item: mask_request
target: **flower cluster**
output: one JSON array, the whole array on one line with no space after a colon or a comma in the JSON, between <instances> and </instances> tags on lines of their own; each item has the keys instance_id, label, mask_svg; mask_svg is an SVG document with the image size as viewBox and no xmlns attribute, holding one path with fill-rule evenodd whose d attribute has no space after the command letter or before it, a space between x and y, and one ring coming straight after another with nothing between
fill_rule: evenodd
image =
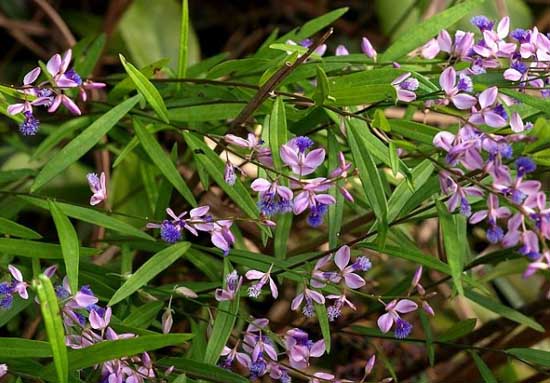
<instances>
[{"instance_id":1,"label":"flower cluster","mask_svg":"<svg viewBox=\"0 0 550 383\"><path fill-rule=\"evenodd\" d=\"M19 128L22 135L34 135L38 132L40 123L33 113L33 107L42 106L46 108L49 113L53 113L62 105L75 115L81 115L80 109L75 102L70 96L70 90L74 89L78 89L81 101L85 102L88 98L87 91L105 87L105 83L95 82L88 80L83 81L80 76L73 68L69 68L72 57L72 52L69 48L63 55L56 54L50 58L46 65L48 79L35 85L42 71L40 67L36 67L25 75L23 81L23 85L19 90L21 101L8 106L7 111L10 115L23 114L24 119Z\"/></svg>"},{"instance_id":2,"label":"flower cluster","mask_svg":"<svg viewBox=\"0 0 550 383\"><path fill-rule=\"evenodd\" d=\"M443 131L434 136L433 144L446 152L446 165L439 174L442 193L448 195L447 205L450 211L458 209L473 225L485 220L487 224L487 240L492 243L500 243L505 247L519 246L519 252L533 261L526 271L527 276L539 269L549 269L549 254L542 254L540 242L550 239L549 210L540 182L526 178L537 169L535 163L531 158L515 154L515 144L532 139L525 133L533 126L530 122L524 122L520 114L512 108L517 101L500 93L496 86L489 87L478 94L474 94L472 85L476 77L485 73L487 69L500 67L505 61L510 66L502 74L506 80L519 81L520 91L527 84L535 88L543 88L546 82L531 73L538 69L547 67L545 52L550 52L550 40L535 29L528 31L518 29L509 34L509 20L506 16L496 24L483 16L472 18L472 23L479 28L483 38L476 42L474 33L457 31L453 42L447 31L442 31L437 37L426 44L421 52L424 57L432 58L442 51L456 59L469 63L468 67L458 72L452 67L445 69L439 78L444 97L427 103L428 108L434 105L451 103L458 109L464 111L458 131L454 133ZM487 197L487 209L472 213L470 198ZM489 184L480 182L487 175L490 180ZM511 131L502 130L509 127Z\"/></svg>"},{"instance_id":3,"label":"flower cluster","mask_svg":"<svg viewBox=\"0 0 550 383\"><path fill-rule=\"evenodd\" d=\"M12 265L8 265L8 269L11 276L11 280L9 281L0 282L0 309L6 310L12 307L14 295L17 295L26 300L29 296L27 291L28 283L24 281L23 276L20 270L16 267Z\"/></svg>"},{"instance_id":4,"label":"flower cluster","mask_svg":"<svg viewBox=\"0 0 550 383\"><path fill-rule=\"evenodd\" d=\"M267 218L276 214L293 212L296 216L308 210L307 223L313 227L321 225L330 205L336 202L335 198L326 192L340 180L346 178L352 165L347 162L343 153L339 154L339 166L330 172L329 177L319 177L308 179L303 177L313 174L325 161L326 151L322 148L312 149L314 142L309 137L297 136L281 146L279 154L284 166L290 170L292 175L287 176L280 174L273 179L258 178L252 182L251 188L259 194L258 206L262 215ZM249 134L248 140L231 135L226 135L225 139L228 143L252 150L249 158L257 158L262 165L273 163L269 149L263 147L261 142L253 134ZM351 194L343 187L338 188L347 200L353 201Z\"/></svg>"},{"instance_id":5,"label":"flower cluster","mask_svg":"<svg viewBox=\"0 0 550 383\"><path fill-rule=\"evenodd\" d=\"M62 303L61 309L66 336L66 345L73 349L81 349L108 340L126 339L138 336L132 333L117 333L110 325L112 313L111 308L98 305L98 299L88 286L83 286L75 294L71 290L66 277L61 285L56 286L56 293L58 298ZM141 383L158 377L158 373L154 368L149 354L145 352L138 356L129 356L104 362L101 366L102 382L130 382ZM171 369L167 369L166 374L170 373Z\"/></svg>"},{"instance_id":6,"label":"flower cluster","mask_svg":"<svg viewBox=\"0 0 550 383\"><path fill-rule=\"evenodd\" d=\"M166 211L171 219L164 220L161 224L151 223L146 224L148 228L159 228L161 237L166 242L172 244L177 242L182 239L184 229L197 237L200 232L206 232L210 234L212 243L227 255L231 247L235 240L235 238L231 231L232 221L227 219L221 220L214 219L209 213L210 207L207 205L192 209L189 213L189 218L183 218L187 216L187 211L177 215L169 207Z\"/></svg>"}]
</instances>

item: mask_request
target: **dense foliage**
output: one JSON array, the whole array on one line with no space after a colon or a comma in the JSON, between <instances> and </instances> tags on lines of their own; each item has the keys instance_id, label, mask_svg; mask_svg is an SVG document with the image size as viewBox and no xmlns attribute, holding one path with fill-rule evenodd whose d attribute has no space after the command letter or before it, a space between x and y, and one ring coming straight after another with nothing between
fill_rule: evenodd
<instances>
[{"instance_id":1,"label":"dense foliage","mask_svg":"<svg viewBox=\"0 0 550 383\"><path fill-rule=\"evenodd\" d=\"M118 73L101 78L91 74L105 46L105 36L87 37L28 71L19 84L0 85L0 109L10 128L5 150L24 155L23 166L5 165L0 172L0 329L0 379L22 381L138 383L148 381L187 382L306 381L313 382L467 381L473 377L486 382L547 379L550 356L544 341L549 323L550 214L543 179L550 165L548 132L550 37L537 29L512 29L508 15L496 21L482 15L471 18L471 30L451 29L482 1L465 0L412 28L380 53L366 36L359 47L341 44L330 50L333 23L347 11L339 8L285 34L273 33L254 54L242 59L229 59L222 53L188 66L191 29L187 0L182 1L178 61L136 63L120 54ZM431 368L454 357L450 374Z\"/></svg>"}]
</instances>

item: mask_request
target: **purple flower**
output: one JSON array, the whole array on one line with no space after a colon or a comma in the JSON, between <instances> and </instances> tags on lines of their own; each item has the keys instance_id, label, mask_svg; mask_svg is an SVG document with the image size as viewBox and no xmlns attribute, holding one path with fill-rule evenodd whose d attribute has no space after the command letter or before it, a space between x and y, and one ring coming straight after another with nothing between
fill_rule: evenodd
<instances>
[{"instance_id":1,"label":"purple flower","mask_svg":"<svg viewBox=\"0 0 550 383\"><path fill-rule=\"evenodd\" d=\"M104 309L98 307L90 310L89 318L90 325L93 329L98 330L104 330L109 325L112 313L111 307Z\"/></svg>"},{"instance_id":2,"label":"purple flower","mask_svg":"<svg viewBox=\"0 0 550 383\"><path fill-rule=\"evenodd\" d=\"M300 176L304 176L313 173L323 162L325 158L325 149L319 148L308 152L308 150L312 143L310 139L306 137L296 137L288 142L288 143L281 146L280 153L281 158L284 163L289 166L294 173Z\"/></svg>"},{"instance_id":3,"label":"purple flower","mask_svg":"<svg viewBox=\"0 0 550 383\"><path fill-rule=\"evenodd\" d=\"M329 189L331 185L329 181L325 178L316 178L308 181L308 183L304 185L303 190L294 199L293 208L294 214L298 215L307 209L310 208L310 213L308 217L308 222L310 225L315 227L321 224L327 211L327 206L335 203L336 201L334 197L328 194L316 194L325 191Z\"/></svg>"},{"instance_id":4,"label":"purple flower","mask_svg":"<svg viewBox=\"0 0 550 383\"><path fill-rule=\"evenodd\" d=\"M481 32L485 31L486 30L492 30L493 26L494 26L494 22L490 21L487 17L481 15L479 16L474 16L470 21L473 25L479 28Z\"/></svg>"},{"instance_id":5,"label":"purple flower","mask_svg":"<svg viewBox=\"0 0 550 383\"><path fill-rule=\"evenodd\" d=\"M499 207L499 202L498 197L494 194L490 194L488 198L488 209L479 211L471 215L469 221L471 224L475 224L487 218L488 220L489 228L487 231L487 239L492 243L497 243L501 241L504 236L503 230L497 225L497 219L509 217L511 214L508 208L504 207Z\"/></svg>"},{"instance_id":6,"label":"purple flower","mask_svg":"<svg viewBox=\"0 0 550 383\"><path fill-rule=\"evenodd\" d=\"M90 173L86 176L91 190L93 194L90 200L90 205L94 206L98 204L107 199L106 177L104 172L101 172L99 178L96 173Z\"/></svg>"},{"instance_id":7,"label":"purple flower","mask_svg":"<svg viewBox=\"0 0 550 383\"><path fill-rule=\"evenodd\" d=\"M376 60L377 56L377 52L376 51L373 47L370 41L367 37L363 37L361 43L361 48L362 52L370 58Z\"/></svg>"},{"instance_id":8,"label":"purple flower","mask_svg":"<svg viewBox=\"0 0 550 383\"><path fill-rule=\"evenodd\" d=\"M7 374L8 370L8 366L6 364L2 363L1 365L0 363L0 378L1 378Z\"/></svg>"},{"instance_id":9,"label":"purple flower","mask_svg":"<svg viewBox=\"0 0 550 383\"><path fill-rule=\"evenodd\" d=\"M334 262L340 271L335 281L337 284L343 278L346 286L352 289L357 289L365 285L365 280L354 272L359 271L367 271L370 267L370 262L366 257L362 257L357 261L349 266L351 252L349 246L345 245L338 249L335 255Z\"/></svg>"},{"instance_id":10,"label":"purple flower","mask_svg":"<svg viewBox=\"0 0 550 383\"><path fill-rule=\"evenodd\" d=\"M397 95L397 99L404 102L413 102L416 98L416 94L415 92L419 85L419 81L410 75L412 73L408 72L401 75L391 82L391 86L392 85L396 91Z\"/></svg>"},{"instance_id":11,"label":"purple flower","mask_svg":"<svg viewBox=\"0 0 550 383\"><path fill-rule=\"evenodd\" d=\"M507 126L507 116L502 114L503 110L502 105L499 104L495 105L498 95L498 88L493 86L483 91L478 97L480 108L479 110L475 108L469 120L472 124L485 124L494 128L501 128Z\"/></svg>"},{"instance_id":12,"label":"purple flower","mask_svg":"<svg viewBox=\"0 0 550 383\"><path fill-rule=\"evenodd\" d=\"M225 357L224 361L220 364L223 368L230 369L232 365L234 360L236 360L242 366L250 369L252 362L250 356L244 353L238 351L238 344L232 349L226 346L225 345L220 355Z\"/></svg>"},{"instance_id":13,"label":"purple flower","mask_svg":"<svg viewBox=\"0 0 550 383\"><path fill-rule=\"evenodd\" d=\"M336 47L335 54L337 56L344 56L349 55L349 51L348 50L344 45L341 44Z\"/></svg>"},{"instance_id":14,"label":"purple flower","mask_svg":"<svg viewBox=\"0 0 550 383\"><path fill-rule=\"evenodd\" d=\"M309 361L310 357L321 357L325 352L325 345L324 340L321 340L314 342L309 339L309 335L304 331L296 328L287 331L285 339L285 344L291 367L302 369L309 367Z\"/></svg>"},{"instance_id":15,"label":"purple flower","mask_svg":"<svg viewBox=\"0 0 550 383\"><path fill-rule=\"evenodd\" d=\"M165 220L160 226L160 231L161 239L167 243L173 244L181 240L182 236L181 230L175 225L172 222Z\"/></svg>"},{"instance_id":16,"label":"purple flower","mask_svg":"<svg viewBox=\"0 0 550 383\"><path fill-rule=\"evenodd\" d=\"M224 172L224 180L228 185L232 186L236 183L237 178L234 167L230 161L226 161Z\"/></svg>"},{"instance_id":17,"label":"purple flower","mask_svg":"<svg viewBox=\"0 0 550 383\"><path fill-rule=\"evenodd\" d=\"M30 111L26 111L25 113L24 111L24 120L19 127L20 132L25 136L29 136L36 135L39 129L40 124L39 120L36 119Z\"/></svg>"},{"instance_id":18,"label":"purple flower","mask_svg":"<svg viewBox=\"0 0 550 383\"><path fill-rule=\"evenodd\" d=\"M314 317L314 309L313 302L316 302L318 304L325 304L325 297L320 293L316 291L304 287L304 290L295 297L292 301L291 306L291 310L295 311L301 306L303 301L305 300L305 304L302 310L303 314L307 317Z\"/></svg>"},{"instance_id":19,"label":"purple flower","mask_svg":"<svg viewBox=\"0 0 550 383\"><path fill-rule=\"evenodd\" d=\"M531 159L527 157L520 157L516 159L515 163L517 170L518 177L522 177L526 174L532 173L536 170L536 166L535 162Z\"/></svg>"},{"instance_id":20,"label":"purple flower","mask_svg":"<svg viewBox=\"0 0 550 383\"><path fill-rule=\"evenodd\" d=\"M215 294L215 299L218 301L230 301L234 299L237 292L240 288L242 284L243 278L239 276L236 270L234 270L226 276L226 287L223 289L216 289Z\"/></svg>"},{"instance_id":21,"label":"purple flower","mask_svg":"<svg viewBox=\"0 0 550 383\"><path fill-rule=\"evenodd\" d=\"M386 313L379 317L377 323L379 328L383 333L387 333L392 328L395 322L395 337L399 339L406 338L410 333L412 329L412 325L408 322L402 319L399 314L405 314L417 310L418 306L414 301L407 299L403 299L401 300L393 300L385 306Z\"/></svg>"},{"instance_id":22,"label":"purple flower","mask_svg":"<svg viewBox=\"0 0 550 383\"><path fill-rule=\"evenodd\" d=\"M341 295L328 295L327 298L333 300L335 300L333 305L329 306L327 310L327 313L329 321L334 321L341 316L342 308L347 305L353 310L357 310L355 306L350 300L348 300L344 293Z\"/></svg>"},{"instance_id":23,"label":"purple flower","mask_svg":"<svg viewBox=\"0 0 550 383\"><path fill-rule=\"evenodd\" d=\"M459 109L469 109L477 103L477 99L473 96L465 93L460 93L457 84L456 72L452 66L451 66L443 71L439 79L440 84L445 93L446 98L445 101L449 100Z\"/></svg>"},{"instance_id":24,"label":"purple flower","mask_svg":"<svg viewBox=\"0 0 550 383\"><path fill-rule=\"evenodd\" d=\"M15 281L12 282L11 291L18 294L22 299L28 299L28 294L27 289L28 285L23 279L22 274L19 269L12 265L9 265L8 268L9 271Z\"/></svg>"},{"instance_id":25,"label":"purple flower","mask_svg":"<svg viewBox=\"0 0 550 383\"><path fill-rule=\"evenodd\" d=\"M222 250L225 256L228 254L231 247L235 241L235 238L230 229L233 222L230 220L219 220L213 223L213 228L211 232L211 240L213 244L221 250Z\"/></svg>"},{"instance_id":26,"label":"purple flower","mask_svg":"<svg viewBox=\"0 0 550 383\"><path fill-rule=\"evenodd\" d=\"M246 148L252 151L251 155L256 157L260 163L271 168L273 165L270 149L263 146L262 147L263 141L259 140L253 133L248 133L247 139L242 138L232 134L228 134L224 136L225 142L244 148Z\"/></svg>"},{"instance_id":27,"label":"purple flower","mask_svg":"<svg viewBox=\"0 0 550 383\"><path fill-rule=\"evenodd\" d=\"M270 274L273 266L272 264L266 273L256 270L251 270L246 273L245 276L248 280L257 280L259 281L249 287L248 292L249 296L255 298L259 296L264 285L269 282L271 293L273 298L277 299L278 295L278 291L277 287Z\"/></svg>"},{"instance_id":28,"label":"purple flower","mask_svg":"<svg viewBox=\"0 0 550 383\"><path fill-rule=\"evenodd\" d=\"M260 200L258 206L262 214L266 216L271 216L278 213L285 213L291 211L292 207L292 202L293 192L287 187L279 185L277 181L270 182L262 178L259 178L252 182L251 186L252 190L259 192Z\"/></svg>"}]
</instances>

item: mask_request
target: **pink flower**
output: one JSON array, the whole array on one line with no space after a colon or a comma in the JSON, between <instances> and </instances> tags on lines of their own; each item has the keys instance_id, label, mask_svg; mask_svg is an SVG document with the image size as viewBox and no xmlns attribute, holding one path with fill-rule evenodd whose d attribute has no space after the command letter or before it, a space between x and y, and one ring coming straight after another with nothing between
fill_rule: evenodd
<instances>
[{"instance_id":1,"label":"pink flower","mask_svg":"<svg viewBox=\"0 0 550 383\"><path fill-rule=\"evenodd\" d=\"M359 271L365 271L360 262L356 262L348 266L351 259L350 254L350 250L349 246L345 245L338 249L335 255L334 261L340 272L335 280L337 284L343 277L346 286L352 289L357 289L365 285L365 280L354 272ZM367 271L370 267L370 261L368 266Z\"/></svg>"},{"instance_id":2,"label":"pink flower","mask_svg":"<svg viewBox=\"0 0 550 383\"><path fill-rule=\"evenodd\" d=\"M413 102L416 98L416 94L415 92L419 85L419 81L410 75L412 73L408 72L401 75L391 82L391 86L392 85L396 91L397 95L397 99L404 102Z\"/></svg>"},{"instance_id":3,"label":"pink flower","mask_svg":"<svg viewBox=\"0 0 550 383\"><path fill-rule=\"evenodd\" d=\"M376 51L373 47L370 41L367 37L363 37L361 43L361 48L362 52L370 58L376 60L377 56L377 52Z\"/></svg>"},{"instance_id":4,"label":"pink flower","mask_svg":"<svg viewBox=\"0 0 550 383\"><path fill-rule=\"evenodd\" d=\"M285 344L291 367L302 369L309 367L309 361L310 357L321 357L325 352L325 345L324 340L313 342L309 340L309 336L305 331L296 328L288 330L285 339Z\"/></svg>"},{"instance_id":5,"label":"pink flower","mask_svg":"<svg viewBox=\"0 0 550 383\"><path fill-rule=\"evenodd\" d=\"M302 311L306 317L313 317L314 313L314 309L313 302L316 302L318 304L325 304L325 297L320 293L316 291L304 287L304 290L300 293L292 300L291 307L291 311L296 311L301 305L305 299L305 305Z\"/></svg>"},{"instance_id":6,"label":"pink flower","mask_svg":"<svg viewBox=\"0 0 550 383\"><path fill-rule=\"evenodd\" d=\"M21 273L19 269L12 265L8 265L8 269L10 273L15 280L16 281L12 283L12 291L16 292L22 299L28 299L28 294L27 289L28 285L23 279L22 273Z\"/></svg>"},{"instance_id":7,"label":"pink flower","mask_svg":"<svg viewBox=\"0 0 550 383\"><path fill-rule=\"evenodd\" d=\"M283 162L290 167L292 171L300 176L304 176L313 173L323 162L325 158L325 149L320 148L309 151L309 147L313 145L313 141L306 137L296 137L288 142L288 143L281 146L280 155Z\"/></svg>"},{"instance_id":8,"label":"pink flower","mask_svg":"<svg viewBox=\"0 0 550 383\"><path fill-rule=\"evenodd\" d=\"M253 285L249 287L248 292L250 297L257 298L259 295L264 285L268 282L270 287L271 293L273 298L277 299L278 295L278 291L277 287L270 274L273 266L272 264L269 269L266 273L256 270L251 270L246 273L245 276L248 280L258 280L258 282Z\"/></svg>"},{"instance_id":9,"label":"pink flower","mask_svg":"<svg viewBox=\"0 0 550 383\"><path fill-rule=\"evenodd\" d=\"M474 124L485 124L494 128L501 128L507 126L507 119L502 105L496 104L498 95L498 88L493 86L483 91L478 97L480 109L474 108L469 121Z\"/></svg>"},{"instance_id":10,"label":"pink flower","mask_svg":"<svg viewBox=\"0 0 550 383\"><path fill-rule=\"evenodd\" d=\"M223 289L218 288L215 292L215 299L218 301L230 301L234 299L237 292L240 288L242 284L243 278L239 276L236 270L234 270L226 276L226 287Z\"/></svg>"},{"instance_id":11,"label":"pink flower","mask_svg":"<svg viewBox=\"0 0 550 383\"><path fill-rule=\"evenodd\" d=\"M418 306L414 301L407 299L400 300L393 300L385 306L386 313L379 317L377 323L379 328L383 333L387 333L392 328L394 324L396 325L395 332L396 338L402 339L407 337L410 333L412 329L412 325L401 318L399 314L408 313L417 310Z\"/></svg>"},{"instance_id":12,"label":"pink flower","mask_svg":"<svg viewBox=\"0 0 550 383\"><path fill-rule=\"evenodd\" d=\"M90 173L86 176L91 190L93 194L90 200L90 205L94 206L98 204L107 199L106 177L104 172L101 173L99 177L94 173Z\"/></svg>"},{"instance_id":13,"label":"pink flower","mask_svg":"<svg viewBox=\"0 0 550 383\"><path fill-rule=\"evenodd\" d=\"M444 70L440 76L439 81L440 85L445 93L446 99L445 101L449 100L459 109L469 109L477 103L477 99L473 96L465 93L460 93L459 89L457 86L456 70L451 66Z\"/></svg>"}]
</instances>

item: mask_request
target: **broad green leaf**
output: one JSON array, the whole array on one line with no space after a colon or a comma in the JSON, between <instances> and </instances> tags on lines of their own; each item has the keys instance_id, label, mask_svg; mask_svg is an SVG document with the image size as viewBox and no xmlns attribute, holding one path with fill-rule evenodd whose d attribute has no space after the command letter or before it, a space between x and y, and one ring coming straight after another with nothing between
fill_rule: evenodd
<instances>
[{"instance_id":1,"label":"broad green leaf","mask_svg":"<svg viewBox=\"0 0 550 383\"><path fill-rule=\"evenodd\" d=\"M67 383L69 380L69 373L67 349L65 342L65 334L57 297L50 279L46 276L42 274L33 283L35 289L38 295L40 303L42 315L48 338L50 344L58 379L60 383Z\"/></svg>"},{"instance_id":2,"label":"broad green leaf","mask_svg":"<svg viewBox=\"0 0 550 383\"><path fill-rule=\"evenodd\" d=\"M375 163L371 155L368 150L360 131L356 130L356 126L348 124L348 139L354 160L359 171L359 175L361 182L369 203L379 221L383 226L387 226L387 212L388 208L383 183Z\"/></svg>"},{"instance_id":3,"label":"broad green leaf","mask_svg":"<svg viewBox=\"0 0 550 383\"><path fill-rule=\"evenodd\" d=\"M187 185L168 154L164 151L159 143L138 119L134 119L134 128L141 145L151 160L174 187L185 199L191 206L196 207L197 203L192 192Z\"/></svg>"},{"instance_id":4,"label":"broad green leaf","mask_svg":"<svg viewBox=\"0 0 550 383\"><path fill-rule=\"evenodd\" d=\"M472 350L470 354L475 363L482 378L485 383L497 383L497 381L493 374L491 370L477 352Z\"/></svg>"},{"instance_id":5,"label":"broad green leaf","mask_svg":"<svg viewBox=\"0 0 550 383\"><path fill-rule=\"evenodd\" d=\"M79 271L79 242L77 234L72 224L67 216L65 215L54 201L49 200L49 208L55 225L62 250L66 272L68 278L71 291L78 291L79 287L78 281Z\"/></svg>"},{"instance_id":6,"label":"broad green leaf","mask_svg":"<svg viewBox=\"0 0 550 383\"><path fill-rule=\"evenodd\" d=\"M179 78L183 78L186 77L188 60L187 55L188 57L189 31L189 15L188 0L182 0L181 24L180 29L179 59L178 62L178 71L177 73Z\"/></svg>"},{"instance_id":7,"label":"broad green leaf","mask_svg":"<svg viewBox=\"0 0 550 383\"><path fill-rule=\"evenodd\" d=\"M314 303L315 311L323 337L325 344L326 349L326 353L329 354L331 349L331 335L328 317L326 306L323 304Z\"/></svg>"},{"instance_id":8,"label":"broad green leaf","mask_svg":"<svg viewBox=\"0 0 550 383\"><path fill-rule=\"evenodd\" d=\"M0 252L16 256L47 259L63 259L62 249L60 245L49 243L27 240L7 238L0 238ZM98 253L100 249L80 247L79 252L81 256L89 257Z\"/></svg>"},{"instance_id":9,"label":"broad green leaf","mask_svg":"<svg viewBox=\"0 0 550 383\"><path fill-rule=\"evenodd\" d=\"M52 350L48 342L32 340L20 338L14 338L2 337L0 340L0 358L46 358L52 356Z\"/></svg>"},{"instance_id":10,"label":"broad green leaf","mask_svg":"<svg viewBox=\"0 0 550 383\"><path fill-rule=\"evenodd\" d=\"M37 176L31 188L31 192L35 192L54 177L62 172L69 166L80 158L85 154L123 117L136 105L139 100L140 96L136 95L118 105L100 117L49 160Z\"/></svg>"},{"instance_id":11,"label":"broad green leaf","mask_svg":"<svg viewBox=\"0 0 550 383\"><path fill-rule=\"evenodd\" d=\"M126 298L145 285L152 279L171 265L176 261L190 248L191 244L188 242L180 242L162 250L157 253L143 264L136 272L131 275L115 293L107 305L112 306Z\"/></svg>"},{"instance_id":12,"label":"broad green leaf","mask_svg":"<svg viewBox=\"0 0 550 383\"><path fill-rule=\"evenodd\" d=\"M455 340L460 338L472 332L475 328L477 321L475 318L471 318L460 321L454 324L447 330L443 333L437 337L437 340L443 342L447 342Z\"/></svg>"},{"instance_id":13,"label":"broad green leaf","mask_svg":"<svg viewBox=\"0 0 550 383\"><path fill-rule=\"evenodd\" d=\"M507 353L515 356L526 361L531 362L544 367L550 367L550 352L546 351L529 348L513 348L505 350Z\"/></svg>"},{"instance_id":14,"label":"broad green leaf","mask_svg":"<svg viewBox=\"0 0 550 383\"><path fill-rule=\"evenodd\" d=\"M21 238L30 239L41 239L42 237L40 234L31 229L12 221L5 218L0 217L0 233Z\"/></svg>"},{"instance_id":15,"label":"broad green leaf","mask_svg":"<svg viewBox=\"0 0 550 383\"><path fill-rule=\"evenodd\" d=\"M220 301L217 307L215 319L205 353L203 362L210 365L216 365L223 347L225 346L230 336L234 326L239 308L240 296L238 291L232 301ZM228 258L224 258L224 276L229 274L231 271L231 266ZM224 278L223 287L226 288L226 281Z\"/></svg>"},{"instance_id":16,"label":"broad green leaf","mask_svg":"<svg viewBox=\"0 0 550 383\"><path fill-rule=\"evenodd\" d=\"M440 31L453 25L477 6L483 2L483 0L468 0L444 11L434 16L410 29L393 43L378 59L382 62L390 62L403 57L413 50L425 44L428 40L437 35Z\"/></svg>"},{"instance_id":17,"label":"broad green leaf","mask_svg":"<svg viewBox=\"0 0 550 383\"><path fill-rule=\"evenodd\" d=\"M510 320L520 324L525 325L537 331L542 332L546 331L538 322L531 318L510 307L501 304L483 295L477 293L472 290L464 290L465 297L485 308Z\"/></svg>"},{"instance_id":18,"label":"broad green leaf","mask_svg":"<svg viewBox=\"0 0 550 383\"><path fill-rule=\"evenodd\" d=\"M90 208L85 208L67 203L57 202L58 206L63 213L70 217L86 222L119 232L119 233L151 241L155 241L152 237L131 225L130 225L100 211ZM20 196L19 198L34 205L44 209L49 209L49 206L47 202L36 197Z\"/></svg>"},{"instance_id":19,"label":"broad green leaf","mask_svg":"<svg viewBox=\"0 0 550 383\"><path fill-rule=\"evenodd\" d=\"M462 275L464 266L469 253L468 241L466 229L467 223L466 217L461 214L451 214L446 207L441 201L437 201L436 205L437 207L445 251L455 287L460 295L464 294L462 283Z\"/></svg>"},{"instance_id":20,"label":"broad green leaf","mask_svg":"<svg viewBox=\"0 0 550 383\"><path fill-rule=\"evenodd\" d=\"M259 214L256 204L250 196L249 191L238 178L233 186L227 184L224 179L224 161L211 149L210 149L202 139L189 132L184 132L183 136L188 145L193 151L195 159L199 165L204 167L208 173L214 180L224 191L243 211L246 215L252 218L258 218Z\"/></svg>"},{"instance_id":21,"label":"broad green leaf","mask_svg":"<svg viewBox=\"0 0 550 383\"><path fill-rule=\"evenodd\" d=\"M195 378L205 379L210 382L225 383L246 383L250 381L247 378L222 368L205 363L183 358L165 358L160 360L157 364L166 367L175 366L176 371L183 372Z\"/></svg>"},{"instance_id":22,"label":"broad green leaf","mask_svg":"<svg viewBox=\"0 0 550 383\"><path fill-rule=\"evenodd\" d=\"M138 90L156 113L165 123L169 123L167 108L162 97L156 87L134 66L131 63L127 62L123 55L119 54L119 57L123 66L131 79Z\"/></svg>"},{"instance_id":23,"label":"broad green leaf","mask_svg":"<svg viewBox=\"0 0 550 383\"><path fill-rule=\"evenodd\" d=\"M70 351L69 356L69 365L71 370L77 370L93 366L102 362L143 353L144 352L158 349L170 346L181 346L194 336L190 334L183 333L179 334L147 335L126 339L103 341L85 348Z\"/></svg>"}]
</instances>

